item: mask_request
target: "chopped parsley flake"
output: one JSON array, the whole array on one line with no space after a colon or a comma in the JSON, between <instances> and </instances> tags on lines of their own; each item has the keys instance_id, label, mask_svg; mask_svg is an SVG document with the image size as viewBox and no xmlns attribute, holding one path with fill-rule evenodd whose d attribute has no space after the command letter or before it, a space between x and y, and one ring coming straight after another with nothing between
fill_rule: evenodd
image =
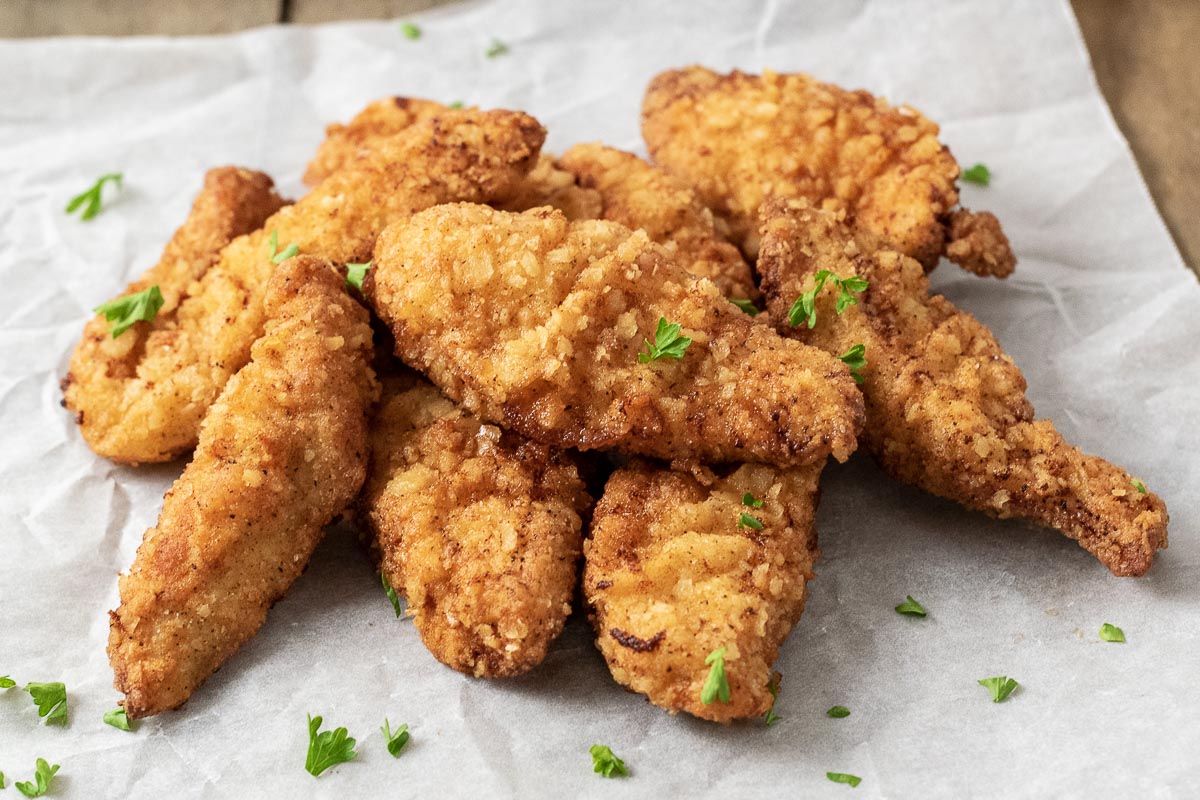
<instances>
[{"instance_id":1,"label":"chopped parsley flake","mask_svg":"<svg viewBox=\"0 0 1200 800\"><path fill-rule=\"evenodd\" d=\"M132 730L130 721L124 708L117 708L108 712L103 715L103 721L107 724L121 730L128 731Z\"/></svg>"},{"instance_id":2,"label":"chopped parsley flake","mask_svg":"<svg viewBox=\"0 0 1200 800\"><path fill-rule=\"evenodd\" d=\"M927 615L925 608L910 595L906 595L906 600L899 605L895 607L895 611L901 614L905 615L923 617Z\"/></svg>"},{"instance_id":3,"label":"chopped parsley flake","mask_svg":"<svg viewBox=\"0 0 1200 800\"><path fill-rule=\"evenodd\" d=\"M1118 643L1122 643L1126 642L1125 636L1122 629L1118 627L1106 622L1101 627L1099 631L1099 635L1101 639L1107 642Z\"/></svg>"},{"instance_id":4,"label":"chopped parsley flake","mask_svg":"<svg viewBox=\"0 0 1200 800\"><path fill-rule=\"evenodd\" d=\"M362 292L362 284L374 261L369 261L361 264L346 263L347 273L346 282L347 286L354 288Z\"/></svg>"},{"instance_id":5,"label":"chopped parsley flake","mask_svg":"<svg viewBox=\"0 0 1200 800\"><path fill-rule=\"evenodd\" d=\"M817 318L815 306L815 298L827 281L838 290L838 294L835 307L836 313L840 315L851 305L858 304L854 294L864 292L868 287L868 281L857 276L851 276L847 278L840 278L828 270L820 270L816 274L813 288L801 294L789 309L788 318L791 326L796 327L804 321L811 330L815 326Z\"/></svg>"},{"instance_id":6,"label":"chopped parsley flake","mask_svg":"<svg viewBox=\"0 0 1200 800\"><path fill-rule=\"evenodd\" d=\"M755 499L754 495L749 492L745 492L742 498L742 505L755 508L761 508L765 502L759 499Z\"/></svg>"},{"instance_id":7,"label":"chopped parsley flake","mask_svg":"<svg viewBox=\"0 0 1200 800\"><path fill-rule=\"evenodd\" d=\"M1016 680L1003 676L980 679L978 683L988 689L992 697L993 702L997 703L1002 702L1009 697L1019 684Z\"/></svg>"},{"instance_id":8,"label":"chopped parsley flake","mask_svg":"<svg viewBox=\"0 0 1200 800\"><path fill-rule=\"evenodd\" d=\"M607 778L622 776L628 776L628 771L623 760L616 756L607 745L594 744L589 749L593 762L593 771Z\"/></svg>"},{"instance_id":9,"label":"chopped parsley flake","mask_svg":"<svg viewBox=\"0 0 1200 800\"><path fill-rule=\"evenodd\" d=\"M400 599L388 580L385 573L381 572L380 577L387 596L393 607L397 618L401 617L403 613Z\"/></svg>"},{"instance_id":10,"label":"chopped parsley flake","mask_svg":"<svg viewBox=\"0 0 1200 800\"><path fill-rule=\"evenodd\" d=\"M682 359L686 350L692 342L692 338L681 336L681 325L674 323L668 323L665 317L660 317L655 334L655 340L653 344L647 339L642 340L647 348L647 352L638 352L638 363L649 363L658 359L667 358L678 360Z\"/></svg>"},{"instance_id":11,"label":"chopped parsley flake","mask_svg":"<svg viewBox=\"0 0 1200 800\"><path fill-rule=\"evenodd\" d=\"M745 313L753 317L760 313L760 309L750 299L743 299L731 298L730 302L736 306Z\"/></svg>"},{"instance_id":12,"label":"chopped parsley flake","mask_svg":"<svg viewBox=\"0 0 1200 800\"><path fill-rule=\"evenodd\" d=\"M508 46L504 43L497 39L493 39L484 53L489 58L494 58L509 52Z\"/></svg>"},{"instance_id":13,"label":"chopped parsley flake","mask_svg":"<svg viewBox=\"0 0 1200 800\"><path fill-rule=\"evenodd\" d=\"M779 689L776 678L772 676L772 679L768 682L767 687L773 698L772 703L765 715L764 722L767 727L771 727L783 718L775 713L774 709L777 702Z\"/></svg>"},{"instance_id":14,"label":"chopped parsley flake","mask_svg":"<svg viewBox=\"0 0 1200 800\"><path fill-rule=\"evenodd\" d=\"M730 702L730 689L725 672L724 658L727 647L720 647L709 654L705 660L705 665L711 665L709 673L701 691L701 702L705 705L709 705L719 698L721 702L726 703Z\"/></svg>"},{"instance_id":15,"label":"chopped parsley flake","mask_svg":"<svg viewBox=\"0 0 1200 800\"><path fill-rule=\"evenodd\" d=\"M961 172L961 177L963 181L983 186L989 186L991 174L988 167L982 163L978 163Z\"/></svg>"},{"instance_id":16,"label":"chopped parsley flake","mask_svg":"<svg viewBox=\"0 0 1200 800\"><path fill-rule=\"evenodd\" d=\"M0 676L0 689L6 689L11 688L16 686L16 682L8 675L3 675L5 676Z\"/></svg>"},{"instance_id":17,"label":"chopped parsley flake","mask_svg":"<svg viewBox=\"0 0 1200 800\"><path fill-rule=\"evenodd\" d=\"M298 245L294 242L290 243L283 252L277 252L278 246L278 230L273 229L269 240L270 246L269 258L273 264L279 264L288 259L298 254L299 250Z\"/></svg>"},{"instance_id":18,"label":"chopped parsley flake","mask_svg":"<svg viewBox=\"0 0 1200 800\"><path fill-rule=\"evenodd\" d=\"M1133 487L1137 490L1139 494L1145 495L1147 494L1147 490L1143 482L1139 480L1135 479L1132 482Z\"/></svg>"},{"instance_id":19,"label":"chopped parsley flake","mask_svg":"<svg viewBox=\"0 0 1200 800\"><path fill-rule=\"evenodd\" d=\"M387 740L386 745L388 752L394 757L399 757L400 752L408 741L410 737L407 724L402 724L394 733L390 728L390 724L385 717L385 723L381 730Z\"/></svg>"},{"instance_id":20,"label":"chopped parsley flake","mask_svg":"<svg viewBox=\"0 0 1200 800\"><path fill-rule=\"evenodd\" d=\"M764 526L762 522L757 518L747 513L743 512L740 516L738 527L747 527L756 530L762 530Z\"/></svg>"},{"instance_id":21,"label":"chopped parsley flake","mask_svg":"<svg viewBox=\"0 0 1200 800\"><path fill-rule=\"evenodd\" d=\"M112 182L120 190L123 177L123 173L110 173L102 176L88 189L72 198L66 207L66 213L70 214L82 207L83 211L81 215L81 220L90 220L98 214L102 206L102 191L105 183Z\"/></svg>"},{"instance_id":22,"label":"chopped parsley flake","mask_svg":"<svg viewBox=\"0 0 1200 800\"><path fill-rule=\"evenodd\" d=\"M462 109L464 106L464 102L460 100L461 101L455 101L449 104L448 108L453 109Z\"/></svg>"},{"instance_id":23,"label":"chopped parsley flake","mask_svg":"<svg viewBox=\"0 0 1200 800\"><path fill-rule=\"evenodd\" d=\"M322 722L322 716L308 716L309 744L305 766L306 770L314 776L318 776L334 765L351 761L356 757L355 745L357 740L348 736L347 728L339 727L332 731L318 732Z\"/></svg>"},{"instance_id":24,"label":"chopped parsley flake","mask_svg":"<svg viewBox=\"0 0 1200 800\"><path fill-rule=\"evenodd\" d=\"M116 338L138 321L153 321L164 303L164 299L158 286L154 285L140 292L120 297L96 307L93 311L104 315L112 337Z\"/></svg>"},{"instance_id":25,"label":"chopped parsley flake","mask_svg":"<svg viewBox=\"0 0 1200 800\"><path fill-rule=\"evenodd\" d=\"M60 769L59 765L49 765L42 757L36 760L34 781L26 782L14 782L14 786L27 798L36 798L45 795L48 791L55 775Z\"/></svg>"},{"instance_id":26,"label":"chopped parsley flake","mask_svg":"<svg viewBox=\"0 0 1200 800\"><path fill-rule=\"evenodd\" d=\"M852 787L856 787L860 784L862 779L857 776L845 773L827 772L826 775L827 779L833 782L848 784Z\"/></svg>"},{"instance_id":27,"label":"chopped parsley flake","mask_svg":"<svg viewBox=\"0 0 1200 800\"><path fill-rule=\"evenodd\" d=\"M415 24L408 22L401 24L401 30L406 39L413 40L417 40L421 38L422 34L421 28Z\"/></svg>"},{"instance_id":28,"label":"chopped parsley flake","mask_svg":"<svg viewBox=\"0 0 1200 800\"><path fill-rule=\"evenodd\" d=\"M865 345L860 343L855 345L839 357L839 358L850 367L851 375L855 382L860 385L864 382L860 371L867 363L865 356Z\"/></svg>"},{"instance_id":29,"label":"chopped parsley flake","mask_svg":"<svg viewBox=\"0 0 1200 800\"><path fill-rule=\"evenodd\" d=\"M31 682L24 687L30 694L38 710L39 717L45 718L45 724L66 724L68 717L67 694L64 683L59 682L43 683Z\"/></svg>"},{"instance_id":30,"label":"chopped parsley flake","mask_svg":"<svg viewBox=\"0 0 1200 800\"><path fill-rule=\"evenodd\" d=\"M844 718L850 716L850 711L847 707L839 705L835 705L826 712L827 716L833 718Z\"/></svg>"}]
</instances>

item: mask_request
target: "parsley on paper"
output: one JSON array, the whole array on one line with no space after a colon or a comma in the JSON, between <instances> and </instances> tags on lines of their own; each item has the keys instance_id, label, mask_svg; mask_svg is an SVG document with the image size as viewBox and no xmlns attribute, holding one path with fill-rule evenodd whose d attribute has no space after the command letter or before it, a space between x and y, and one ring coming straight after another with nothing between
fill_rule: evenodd
<instances>
[{"instance_id":1,"label":"parsley on paper","mask_svg":"<svg viewBox=\"0 0 1200 800\"><path fill-rule=\"evenodd\" d=\"M369 261L361 264L346 263L347 271L346 284L362 292L362 284L374 261Z\"/></svg>"},{"instance_id":2,"label":"parsley on paper","mask_svg":"<svg viewBox=\"0 0 1200 800\"><path fill-rule=\"evenodd\" d=\"M339 727L332 731L318 732L322 722L322 716L308 716L309 744L305 766L306 770L314 776L318 776L327 769L337 764L348 762L356 758L355 739L348 736L347 728Z\"/></svg>"},{"instance_id":3,"label":"parsley on paper","mask_svg":"<svg viewBox=\"0 0 1200 800\"><path fill-rule=\"evenodd\" d=\"M762 522L757 518L749 514L743 512L740 516L738 527L747 527L756 530L762 530L764 526Z\"/></svg>"},{"instance_id":4,"label":"parsley on paper","mask_svg":"<svg viewBox=\"0 0 1200 800\"><path fill-rule=\"evenodd\" d=\"M730 699L730 689L725 672L724 657L727 647L720 647L709 654L705 660L705 665L711 665L710 671L701 692L701 700L704 705L709 705L718 698L724 703L728 703Z\"/></svg>"},{"instance_id":5,"label":"parsley on paper","mask_svg":"<svg viewBox=\"0 0 1200 800\"><path fill-rule=\"evenodd\" d=\"M14 786L27 798L37 798L46 794L55 775L59 771L60 765L49 765L42 757L36 760L34 781L20 782L14 782Z\"/></svg>"},{"instance_id":6,"label":"parsley on paper","mask_svg":"<svg viewBox=\"0 0 1200 800\"><path fill-rule=\"evenodd\" d=\"M992 701L997 703L1004 701L1019 685L1016 680L1004 676L979 679L978 684L988 689L992 697Z\"/></svg>"},{"instance_id":7,"label":"parsley on paper","mask_svg":"<svg viewBox=\"0 0 1200 800\"><path fill-rule=\"evenodd\" d=\"M775 713L774 709L777 702L779 689L774 675L768 683L767 687L773 698L772 703L765 715L764 722L766 727L772 726L782 719L780 716Z\"/></svg>"},{"instance_id":8,"label":"parsley on paper","mask_svg":"<svg viewBox=\"0 0 1200 800\"><path fill-rule=\"evenodd\" d=\"M1143 495L1147 494L1147 490L1143 482L1139 480L1135 479L1132 482L1133 487L1138 491L1138 493Z\"/></svg>"},{"instance_id":9,"label":"parsley on paper","mask_svg":"<svg viewBox=\"0 0 1200 800\"><path fill-rule=\"evenodd\" d=\"M104 184L111 181L120 190L123 177L123 173L110 173L102 176L88 189L72 198L66 207L66 213L71 214L83 206L83 211L81 215L81 220L89 220L96 216L101 209L102 193Z\"/></svg>"},{"instance_id":10,"label":"parsley on paper","mask_svg":"<svg viewBox=\"0 0 1200 800\"><path fill-rule=\"evenodd\" d=\"M24 687L30 694L38 709L38 715L45 718L45 724L66 724L68 717L67 694L65 686L62 682L43 683L31 682Z\"/></svg>"},{"instance_id":11,"label":"parsley on paper","mask_svg":"<svg viewBox=\"0 0 1200 800\"><path fill-rule=\"evenodd\" d=\"M681 335L681 325L674 323L668 323L665 317L660 317L655 334L655 341L652 345L649 340L643 340L648 352L638 352L638 363L647 363L663 358L682 359L686 350L692 344L692 339Z\"/></svg>"},{"instance_id":12,"label":"parsley on paper","mask_svg":"<svg viewBox=\"0 0 1200 800\"><path fill-rule=\"evenodd\" d=\"M845 773L827 772L826 775L827 779L833 782L848 784L852 787L856 787L860 784L862 779L857 776Z\"/></svg>"},{"instance_id":13,"label":"parsley on paper","mask_svg":"<svg viewBox=\"0 0 1200 800\"><path fill-rule=\"evenodd\" d=\"M5 676L0 676L0 689L6 689L11 688L16 686L16 682L8 675L3 675Z\"/></svg>"},{"instance_id":14,"label":"parsley on paper","mask_svg":"<svg viewBox=\"0 0 1200 800\"><path fill-rule=\"evenodd\" d=\"M1122 629L1107 622L1101 626L1099 633L1100 638L1107 642L1118 643L1122 643L1126 642L1125 636Z\"/></svg>"},{"instance_id":15,"label":"parsley on paper","mask_svg":"<svg viewBox=\"0 0 1200 800\"><path fill-rule=\"evenodd\" d=\"M927 615L925 608L910 595L906 595L906 600L899 605L895 607L895 611L901 614L905 615L923 617Z\"/></svg>"},{"instance_id":16,"label":"parsley on paper","mask_svg":"<svg viewBox=\"0 0 1200 800\"><path fill-rule=\"evenodd\" d=\"M164 299L158 286L154 285L140 292L120 297L94 308L93 312L103 314L110 324L109 329L112 337L116 338L138 321L153 321L164 303Z\"/></svg>"},{"instance_id":17,"label":"parsley on paper","mask_svg":"<svg viewBox=\"0 0 1200 800\"><path fill-rule=\"evenodd\" d=\"M759 499L755 499L754 495L749 492L745 492L742 498L742 505L755 508L761 508L765 502Z\"/></svg>"},{"instance_id":18,"label":"parsley on paper","mask_svg":"<svg viewBox=\"0 0 1200 800\"><path fill-rule=\"evenodd\" d=\"M406 38L410 40L417 40L421 38L422 34L421 28L415 24L407 22L401 25L401 31Z\"/></svg>"},{"instance_id":19,"label":"parsley on paper","mask_svg":"<svg viewBox=\"0 0 1200 800\"><path fill-rule=\"evenodd\" d=\"M509 49L507 45L499 40L493 38L485 52L485 55L489 58L493 58L508 53Z\"/></svg>"},{"instance_id":20,"label":"parsley on paper","mask_svg":"<svg viewBox=\"0 0 1200 800\"><path fill-rule=\"evenodd\" d=\"M455 101L449 104L448 108L453 109L462 109L464 106L464 102L460 100L461 101Z\"/></svg>"},{"instance_id":21,"label":"parsley on paper","mask_svg":"<svg viewBox=\"0 0 1200 800\"><path fill-rule=\"evenodd\" d=\"M385 723L381 730L387 740L386 745L388 752L394 757L399 757L400 752L408 741L410 737L407 724L402 724L394 733L390 728L390 722L385 718Z\"/></svg>"},{"instance_id":22,"label":"parsley on paper","mask_svg":"<svg viewBox=\"0 0 1200 800\"><path fill-rule=\"evenodd\" d=\"M3 771L0 771L0 789L4 789L6 787L5 778Z\"/></svg>"},{"instance_id":23,"label":"parsley on paper","mask_svg":"<svg viewBox=\"0 0 1200 800\"><path fill-rule=\"evenodd\" d=\"M731 298L729 301L745 313L753 317L760 313L760 309L750 299L741 299Z\"/></svg>"},{"instance_id":24,"label":"parsley on paper","mask_svg":"<svg viewBox=\"0 0 1200 800\"><path fill-rule=\"evenodd\" d=\"M132 730L130 721L124 708L117 708L103 714L103 721L109 725L124 731L130 731Z\"/></svg>"},{"instance_id":25,"label":"parsley on paper","mask_svg":"<svg viewBox=\"0 0 1200 800\"><path fill-rule=\"evenodd\" d=\"M279 264L288 259L298 254L298 245L294 242L290 243L283 252L277 252L278 246L278 233L277 229L273 229L269 240L270 246L269 258L273 264Z\"/></svg>"},{"instance_id":26,"label":"parsley on paper","mask_svg":"<svg viewBox=\"0 0 1200 800\"><path fill-rule=\"evenodd\" d=\"M843 279L838 277L828 270L820 270L816 274L813 288L801 294L789 309L788 316L790 324L794 327L806 322L808 329L815 327L817 316L815 306L815 298L827 281L838 290L838 294L835 307L837 315L843 313L848 306L858 304L854 294L864 292L868 287L868 281L857 276L852 276Z\"/></svg>"},{"instance_id":27,"label":"parsley on paper","mask_svg":"<svg viewBox=\"0 0 1200 800\"><path fill-rule=\"evenodd\" d=\"M983 186L989 186L991 176L989 168L982 163L978 163L960 173L963 181Z\"/></svg>"},{"instance_id":28,"label":"parsley on paper","mask_svg":"<svg viewBox=\"0 0 1200 800\"><path fill-rule=\"evenodd\" d=\"M608 779L616 776L628 776L628 771L622 759L616 756L607 745L594 744L589 749L593 762L593 771Z\"/></svg>"},{"instance_id":29,"label":"parsley on paper","mask_svg":"<svg viewBox=\"0 0 1200 800\"><path fill-rule=\"evenodd\" d=\"M850 716L850 711L847 707L839 705L835 705L826 712L827 716L833 718L844 718Z\"/></svg>"},{"instance_id":30,"label":"parsley on paper","mask_svg":"<svg viewBox=\"0 0 1200 800\"><path fill-rule=\"evenodd\" d=\"M850 367L852 377L857 384L861 385L864 381L860 371L867 363L865 356L865 345L860 343L855 345L845 353L838 357Z\"/></svg>"},{"instance_id":31,"label":"parsley on paper","mask_svg":"<svg viewBox=\"0 0 1200 800\"><path fill-rule=\"evenodd\" d=\"M393 607L397 618L401 617L403 613L400 600L394 589L390 584L385 573L381 572L380 577L387 596Z\"/></svg>"}]
</instances>

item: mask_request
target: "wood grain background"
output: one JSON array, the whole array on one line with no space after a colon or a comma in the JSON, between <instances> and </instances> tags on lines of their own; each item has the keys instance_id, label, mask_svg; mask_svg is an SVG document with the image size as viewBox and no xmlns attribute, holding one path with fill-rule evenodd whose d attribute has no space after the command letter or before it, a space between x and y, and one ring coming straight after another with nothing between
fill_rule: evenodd
<instances>
[{"instance_id":1,"label":"wood grain background","mask_svg":"<svg viewBox=\"0 0 1200 800\"><path fill-rule=\"evenodd\" d=\"M1102 91L1133 150L1153 196L1187 263L1195 270L1200 268L1200 5L1200 0L1072 0ZM205 2L156 2L152 0L0 0L0 37L71 35L174 35L222 33L279 22L309 24L344 19L386 19L400 17L453 0L209 0Z\"/></svg>"}]
</instances>

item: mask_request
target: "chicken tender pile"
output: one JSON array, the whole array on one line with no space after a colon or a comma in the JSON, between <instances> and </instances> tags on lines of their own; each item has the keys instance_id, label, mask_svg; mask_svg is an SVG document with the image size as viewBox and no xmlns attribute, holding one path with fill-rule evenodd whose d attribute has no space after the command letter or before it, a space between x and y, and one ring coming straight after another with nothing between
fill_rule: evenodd
<instances>
[{"instance_id":1,"label":"chicken tender pile","mask_svg":"<svg viewBox=\"0 0 1200 800\"><path fill-rule=\"evenodd\" d=\"M400 614L399 593L423 643L441 663L478 679L521 675L543 663L571 614L577 587L614 680L663 709L724 723L772 710L779 682L774 662L805 607L819 552L814 518L827 459L848 460L861 440L890 476L991 515L1033 521L1073 537L1118 576L1144 575L1167 540L1167 512L1161 499L1130 473L1066 444L1049 421L1035 419L1020 371L986 327L929 290L926 274L943 256L980 275L1006 277L1016 262L997 217L958 207L958 166L930 121L914 110L796 74L724 75L694 66L657 76L645 96L642 128L653 162L600 143L576 144L557 159L541 150L547 131L521 111L462 109L419 98L385 97L328 133L303 176L310 193L287 205L266 175L237 167L215 168L161 258L121 295L150 297L127 326L100 315L88 321L61 386L85 442L99 455L131 466L192 454L120 584L120 606L110 614L109 659L130 718L178 708L264 624L268 610L301 574L330 521L345 515L358 529Z\"/></svg>"},{"instance_id":2,"label":"chicken tender pile","mask_svg":"<svg viewBox=\"0 0 1200 800\"><path fill-rule=\"evenodd\" d=\"M371 473L358 507L381 558L383 574L397 591L407 594L408 610L425 644L442 663L475 676L497 677L521 674L540 663L569 616L582 538L582 513L591 505L572 456L483 423L460 408L423 379L410 377L386 381L383 400L373 422Z\"/></svg>"}]
</instances>

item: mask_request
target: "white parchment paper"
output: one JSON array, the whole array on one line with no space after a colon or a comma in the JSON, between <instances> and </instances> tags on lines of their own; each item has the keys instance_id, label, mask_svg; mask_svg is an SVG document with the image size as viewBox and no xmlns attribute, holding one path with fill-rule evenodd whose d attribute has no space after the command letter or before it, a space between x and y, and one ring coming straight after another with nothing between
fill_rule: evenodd
<instances>
[{"instance_id":1,"label":"white parchment paper","mask_svg":"<svg viewBox=\"0 0 1200 800\"><path fill-rule=\"evenodd\" d=\"M409 42L394 23L351 23L312 28L271 28L220 38L0 41L0 672L24 682L63 680L70 690L70 725L42 727L26 692L0 692L0 771L27 780L39 755L62 765L55 797L923 797L1194 797L1200 795L1200 631L1198 517L1200 288L1177 254L1096 87L1066 2L748 2L463 4L418 16L424 38ZM828 470L818 524L824 553L807 612L782 652L781 724L717 726L663 713L613 683L582 622L576 617L543 666L522 679L493 683L468 679L435 663L407 622L395 620L370 567L347 536L331 535L262 631L183 708L122 733L100 722L117 701L104 649L117 582L183 464L127 470L92 456L59 403L58 380L87 313L151 263L184 216L207 168L233 162L269 171L290 195L327 122L346 119L374 97L397 93L527 109L550 127L550 150L593 138L640 151L638 116L643 87L658 70L694 62L721 68L799 70L915 105L943 124L943 136L963 163L986 162L995 174L991 188L964 187L964 204L998 212L1021 259L1008 282L976 279L946 265L935 273L935 287L989 324L1029 378L1031 399L1072 440L1127 467L1167 500L1172 516L1171 545L1144 580L1119 580L1062 536L973 514L887 480L864 455ZM359 759L313 779L303 770L309 711L359 738ZM64 215L63 205L101 173L125 173L125 189L89 224ZM592 774L588 746L608 743L630 765L632 777L607 782ZM385 718L411 725L412 741L398 761L387 755L379 728ZM1012 675L1022 687L1007 703L992 704L977 678ZM900 617L891 608L911 592L931 610L924 621ZM1103 621L1124 627L1127 645L1099 642ZM856 789L826 781L826 770L863 776ZM501 58L483 55L493 36L512 48ZM823 715L833 703L853 709L847 720Z\"/></svg>"}]
</instances>

